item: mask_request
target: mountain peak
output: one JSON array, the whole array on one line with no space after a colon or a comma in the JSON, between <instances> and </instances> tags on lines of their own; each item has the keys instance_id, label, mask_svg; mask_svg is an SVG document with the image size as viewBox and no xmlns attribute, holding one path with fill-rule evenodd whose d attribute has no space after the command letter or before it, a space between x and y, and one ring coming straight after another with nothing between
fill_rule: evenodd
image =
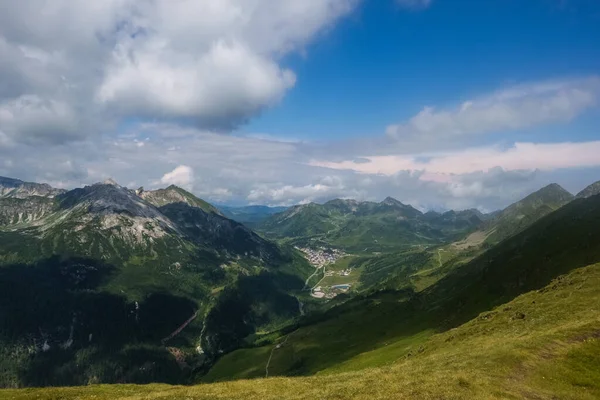
<instances>
[{"instance_id":1,"label":"mountain peak","mask_svg":"<svg viewBox=\"0 0 600 400\"><path fill-rule=\"evenodd\" d=\"M381 203L381 204L388 205L395 205L404 206L404 204L396 199L390 196L387 196Z\"/></svg>"},{"instance_id":2,"label":"mountain peak","mask_svg":"<svg viewBox=\"0 0 600 400\"><path fill-rule=\"evenodd\" d=\"M600 194L600 181L598 181L588 186L576 195L576 198L586 198Z\"/></svg>"},{"instance_id":3,"label":"mountain peak","mask_svg":"<svg viewBox=\"0 0 600 400\"><path fill-rule=\"evenodd\" d=\"M564 203L572 200L574 196L569 192L556 183L553 183L546 186L526 197L524 200L535 198L542 200L546 202L557 203Z\"/></svg>"},{"instance_id":4,"label":"mountain peak","mask_svg":"<svg viewBox=\"0 0 600 400\"><path fill-rule=\"evenodd\" d=\"M110 185L118 187L121 187L114 179L110 178L108 178L101 183L105 185Z\"/></svg>"}]
</instances>

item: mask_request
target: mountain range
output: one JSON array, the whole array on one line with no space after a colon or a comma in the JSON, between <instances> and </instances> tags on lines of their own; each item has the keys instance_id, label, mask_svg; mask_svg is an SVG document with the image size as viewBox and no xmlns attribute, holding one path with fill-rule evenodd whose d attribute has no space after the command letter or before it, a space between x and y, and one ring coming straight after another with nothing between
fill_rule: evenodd
<instances>
[{"instance_id":1,"label":"mountain range","mask_svg":"<svg viewBox=\"0 0 600 400\"><path fill-rule=\"evenodd\" d=\"M0 387L79 385L98 383L193 383L281 375L345 374L341 380L358 384L371 373L349 376L367 367L390 378L382 383L388 394L396 390L387 386L397 376L388 374L390 365L426 371L432 380L451 375L467 395L480 386L475 370L486 371L487 366L465 350L473 347L507 371L515 370L514 358L531 365L533 359L518 350L521 343L538 352L560 339L570 349L580 349L578 335L593 335L600 327L585 305L600 299L595 282L600 282L598 224L600 217L600 184L594 183L575 196L553 183L501 210L487 215L476 210L423 212L390 197L378 203L336 199L323 204L312 203L283 209L251 206L247 208L216 207L175 185L159 190L129 189L111 180L71 190L57 189L47 185L0 177ZM265 398L289 397L289 393L262 382ZM444 356L463 366L458 378L443 367ZM326 393L333 394L332 380L317 378ZM501 351L485 338L506 339ZM538 384L526 380L527 389L541 394ZM322 264L309 264L311 257L330 260ZM419 383L414 389L420 398L426 394ZM206 394L220 386L205 386ZM489 389L499 390L496 382Z\"/></svg>"},{"instance_id":2,"label":"mountain range","mask_svg":"<svg viewBox=\"0 0 600 400\"><path fill-rule=\"evenodd\" d=\"M321 204L312 203L292 207L267 219L255 228L270 238L284 238L292 243L302 245L323 243L353 251L381 251L420 244L431 245L460 237L481 225L485 217L478 210L450 211L442 214L433 212L423 213L410 205L406 205L395 199L389 197L379 203L337 199Z\"/></svg>"}]
</instances>

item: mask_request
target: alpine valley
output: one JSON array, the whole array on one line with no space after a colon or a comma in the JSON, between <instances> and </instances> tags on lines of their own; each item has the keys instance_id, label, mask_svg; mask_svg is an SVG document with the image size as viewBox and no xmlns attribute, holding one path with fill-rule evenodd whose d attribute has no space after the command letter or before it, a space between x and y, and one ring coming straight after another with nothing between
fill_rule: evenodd
<instances>
[{"instance_id":1,"label":"alpine valley","mask_svg":"<svg viewBox=\"0 0 600 400\"><path fill-rule=\"evenodd\" d=\"M341 199L282 208L256 207L216 207L175 185L159 190L129 189L110 180L70 191L0 177L0 377L1 395L13 399L111 398L278 399L353 398L376 399L400 398L446 399L465 398L600 399L600 183L594 183L575 196L554 183L503 209L486 215L478 210L422 211L389 197L378 203Z\"/></svg>"}]
</instances>

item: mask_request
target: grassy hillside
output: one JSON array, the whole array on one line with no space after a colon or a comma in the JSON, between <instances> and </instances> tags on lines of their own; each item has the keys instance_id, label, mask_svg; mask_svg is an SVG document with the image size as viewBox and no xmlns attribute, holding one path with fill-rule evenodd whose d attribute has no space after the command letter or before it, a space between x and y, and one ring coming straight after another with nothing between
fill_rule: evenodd
<instances>
[{"instance_id":1,"label":"grassy hillside","mask_svg":"<svg viewBox=\"0 0 600 400\"><path fill-rule=\"evenodd\" d=\"M524 294L487 312L452 330L434 335L418 344L406 343L404 351L392 355L388 349L395 350L393 342L376 354L364 354L363 359L370 357L387 358L385 365L356 371L331 373L308 377L256 379L200 385L188 387L160 385L133 386L125 385L13 390L0 391L0 397L12 399L115 399L119 398L188 399L313 399L317 398L362 399L522 399L551 400L555 399L592 400L600 397L600 311L596 305L600 303L600 265L597 264L573 270L568 274L557 278L541 289ZM267 353L255 359L256 364L265 365Z\"/></svg>"},{"instance_id":2,"label":"grassy hillside","mask_svg":"<svg viewBox=\"0 0 600 400\"><path fill-rule=\"evenodd\" d=\"M311 374L331 368L353 369L357 367L374 366L395 353L389 347L390 342L402 343L396 349L398 355L407 350L404 343L415 343L426 339L430 334L451 329L523 293L541 288L557 276L573 269L600 261L600 231L596 228L600 222L600 197L578 200L545 217L520 234L503 242L499 245L468 263L458 267L421 293L417 293L409 286L401 292L379 293L363 298L359 297L310 320L287 338L285 350L274 352L272 373L286 375ZM246 356L233 353L221 359L209 374L208 379L224 379L230 377L253 377L262 375L261 367L248 368L241 358L253 359L266 352L263 348L242 350ZM374 357L368 362L355 362L361 354L382 349L383 358Z\"/></svg>"}]
</instances>

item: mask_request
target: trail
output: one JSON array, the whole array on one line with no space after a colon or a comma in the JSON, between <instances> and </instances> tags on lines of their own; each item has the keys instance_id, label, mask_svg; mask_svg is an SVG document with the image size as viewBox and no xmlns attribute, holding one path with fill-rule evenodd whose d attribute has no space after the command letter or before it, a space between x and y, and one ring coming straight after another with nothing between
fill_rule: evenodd
<instances>
[{"instance_id":1,"label":"trail","mask_svg":"<svg viewBox=\"0 0 600 400\"><path fill-rule=\"evenodd\" d=\"M268 378L268 371L273 354L275 350L279 349L285 345L290 337L292 335L296 332L295 331L291 333L290 333L283 342L274 346L271 352L267 363L265 369L265 378Z\"/></svg>"},{"instance_id":2,"label":"trail","mask_svg":"<svg viewBox=\"0 0 600 400\"><path fill-rule=\"evenodd\" d=\"M163 344L165 343L176 336L184 329L197 317L198 313L198 311L197 310L194 314L179 327L168 336L162 339L161 342Z\"/></svg>"},{"instance_id":3,"label":"trail","mask_svg":"<svg viewBox=\"0 0 600 400\"><path fill-rule=\"evenodd\" d=\"M438 249L438 251L437 252L439 265L438 268L441 268L442 266L441 253L442 249Z\"/></svg>"}]
</instances>

